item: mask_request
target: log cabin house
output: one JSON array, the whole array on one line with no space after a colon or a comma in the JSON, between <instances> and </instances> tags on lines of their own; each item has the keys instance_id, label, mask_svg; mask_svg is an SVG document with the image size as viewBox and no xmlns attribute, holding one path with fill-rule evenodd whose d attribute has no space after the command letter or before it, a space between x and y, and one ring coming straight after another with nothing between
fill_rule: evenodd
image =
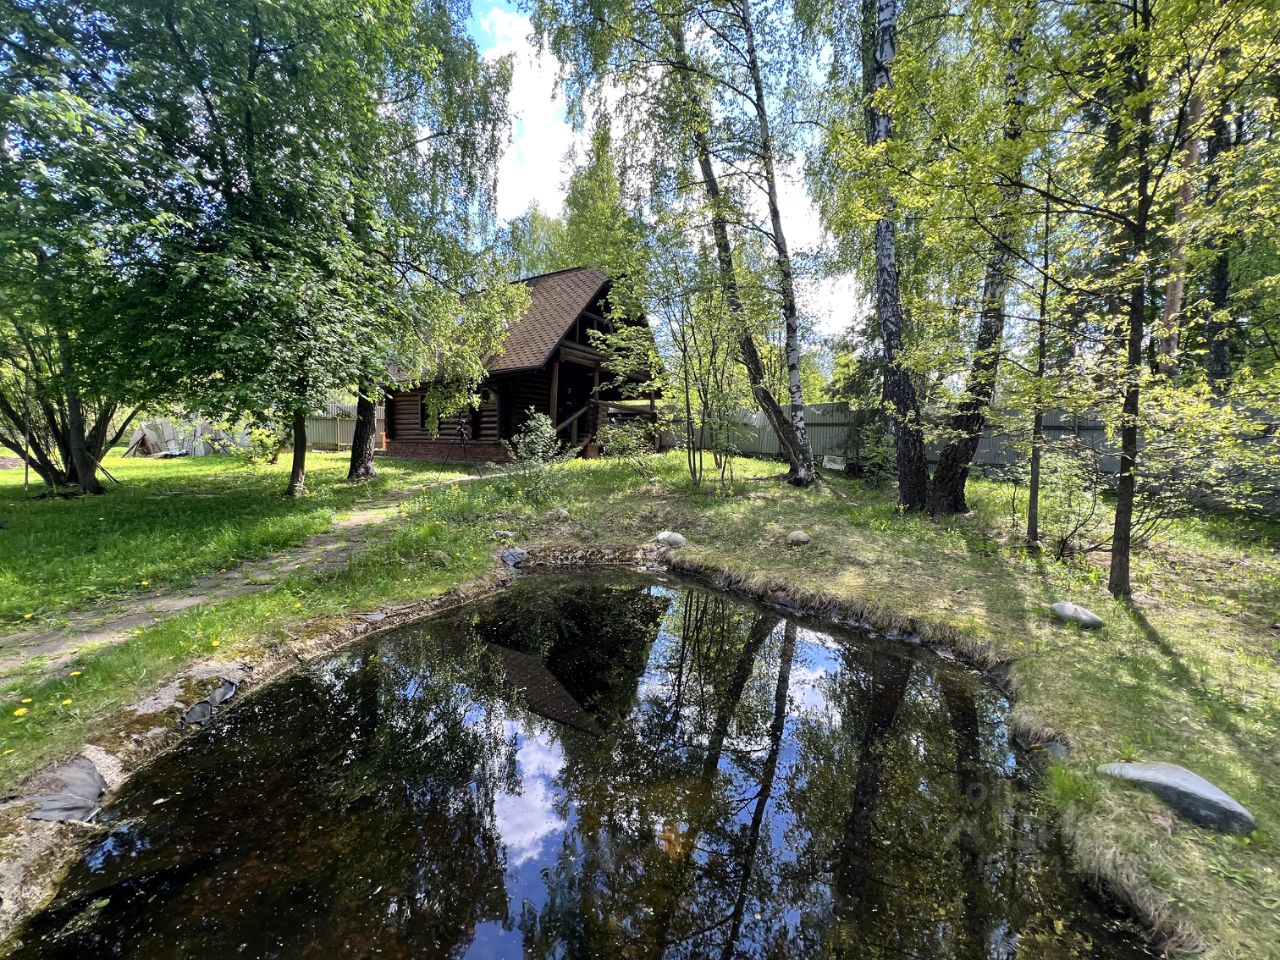
<instances>
[{"instance_id":1,"label":"log cabin house","mask_svg":"<svg viewBox=\"0 0 1280 960\"><path fill-rule=\"evenodd\" d=\"M478 388L480 403L465 416L471 456L474 460L500 462L509 458L502 441L512 439L531 408L551 416L561 439L587 457L597 453L596 432L604 419L655 419L653 392L645 394L638 406L635 397L625 398L611 382L605 355L590 343L590 331L611 329L610 281L604 269L573 268L522 280L531 295L526 311L510 325L501 352L486 365L487 375ZM456 438L458 417L446 417L440 424L431 424L421 383L396 385L386 395L386 451L388 455L458 462L468 458ZM626 322L646 323L643 317Z\"/></svg>"}]
</instances>

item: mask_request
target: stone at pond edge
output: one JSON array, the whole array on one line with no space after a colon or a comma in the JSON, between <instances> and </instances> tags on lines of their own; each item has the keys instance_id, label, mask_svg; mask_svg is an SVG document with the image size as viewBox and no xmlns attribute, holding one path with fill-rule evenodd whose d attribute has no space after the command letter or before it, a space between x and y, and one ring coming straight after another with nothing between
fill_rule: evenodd
<instances>
[{"instance_id":1,"label":"stone at pond edge","mask_svg":"<svg viewBox=\"0 0 1280 960\"><path fill-rule=\"evenodd\" d=\"M91 760L82 755L52 772L52 779L59 782L62 788L61 792L36 797L37 809L28 814L28 819L61 822L69 820L89 820L98 809L98 800L106 790L105 781Z\"/></svg>"},{"instance_id":2,"label":"stone at pond edge","mask_svg":"<svg viewBox=\"0 0 1280 960\"><path fill-rule=\"evenodd\" d=\"M511 540L516 538L518 534L514 531L506 530L495 530L493 534L494 538L500 540Z\"/></svg>"},{"instance_id":3,"label":"stone at pond edge","mask_svg":"<svg viewBox=\"0 0 1280 960\"><path fill-rule=\"evenodd\" d=\"M208 700L211 706L215 707L219 706L233 698L238 689L238 684L231 680L223 679L218 687L213 690L208 696Z\"/></svg>"},{"instance_id":4,"label":"stone at pond edge","mask_svg":"<svg viewBox=\"0 0 1280 960\"><path fill-rule=\"evenodd\" d=\"M526 558L527 554L525 550L518 548L507 548L502 551L500 555L501 560L510 567L519 567Z\"/></svg>"},{"instance_id":5,"label":"stone at pond edge","mask_svg":"<svg viewBox=\"0 0 1280 960\"><path fill-rule=\"evenodd\" d=\"M686 546L688 542L686 538L682 535L673 531L663 530L656 537L657 542L671 549L678 549Z\"/></svg>"},{"instance_id":6,"label":"stone at pond edge","mask_svg":"<svg viewBox=\"0 0 1280 960\"><path fill-rule=\"evenodd\" d=\"M1126 780L1145 786L1172 806L1177 813L1198 825L1227 832L1251 833L1255 827L1255 820L1252 814L1232 797L1208 781L1179 765L1166 762L1136 762L1132 763L1107 763L1096 768L1099 774Z\"/></svg>"},{"instance_id":7,"label":"stone at pond edge","mask_svg":"<svg viewBox=\"0 0 1280 960\"><path fill-rule=\"evenodd\" d=\"M793 546L805 545L811 542L811 536L806 532L802 530L794 530L788 534L786 540L788 545Z\"/></svg>"},{"instance_id":8,"label":"stone at pond edge","mask_svg":"<svg viewBox=\"0 0 1280 960\"><path fill-rule=\"evenodd\" d=\"M1061 620L1074 623L1086 629L1097 629L1104 625L1102 619L1085 607L1065 601L1059 601L1052 604L1050 608L1053 614Z\"/></svg>"},{"instance_id":9,"label":"stone at pond edge","mask_svg":"<svg viewBox=\"0 0 1280 960\"><path fill-rule=\"evenodd\" d=\"M213 711L212 704L207 700L201 700L194 705L184 713L177 723L178 729L185 729L188 725L201 726L212 719Z\"/></svg>"},{"instance_id":10,"label":"stone at pond edge","mask_svg":"<svg viewBox=\"0 0 1280 960\"><path fill-rule=\"evenodd\" d=\"M546 518L548 521L561 522L570 520L570 514L568 510L562 507L558 507L553 509L547 513Z\"/></svg>"}]
</instances>

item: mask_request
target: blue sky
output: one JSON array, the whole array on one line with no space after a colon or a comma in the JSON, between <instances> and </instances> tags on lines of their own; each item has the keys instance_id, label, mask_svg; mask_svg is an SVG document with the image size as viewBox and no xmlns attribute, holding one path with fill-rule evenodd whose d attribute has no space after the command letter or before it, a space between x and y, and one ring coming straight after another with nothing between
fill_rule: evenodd
<instances>
[{"instance_id":1,"label":"blue sky","mask_svg":"<svg viewBox=\"0 0 1280 960\"><path fill-rule=\"evenodd\" d=\"M514 72L510 100L513 117L512 139L499 171L498 214L503 220L521 214L535 200L546 213L558 213L563 199L563 185L566 177L565 156L574 143L574 134L566 120L562 100L555 91L556 65L552 58L539 56L529 37L531 26L527 16L519 12L515 5L504 0L477 0L472 7L471 31L483 53L492 58L512 53Z\"/></svg>"}]
</instances>

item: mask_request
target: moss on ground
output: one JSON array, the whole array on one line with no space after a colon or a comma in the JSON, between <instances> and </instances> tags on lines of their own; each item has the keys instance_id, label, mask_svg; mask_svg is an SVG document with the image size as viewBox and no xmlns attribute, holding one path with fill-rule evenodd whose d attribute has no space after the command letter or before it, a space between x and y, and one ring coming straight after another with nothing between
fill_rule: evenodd
<instances>
[{"instance_id":1,"label":"moss on ground","mask_svg":"<svg viewBox=\"0 0 1280 960\"><path fill-rule=\"evenodd\" d=\"M1136 602L1114 603L1104 591L1105 569L1088 559L1064 565L1023 552L1009 528L1007 489L978 480L971 485L974 514L942 521L897 513L890 491L872 491L844 478L829 478L813 490L797 491L778 481L776 464L740 461L731 489L689 487L679 454L653 460L643 474L611 461L576 461L557 468L548 499L536 503L519 477L497 477L425 491L346 570L323 574L300 572L262 594L232 599L174 617L120 646L99 651L60 676L0 690L3 788L10 787L39 765L77 749L96 721L200 657L305 629L305 621L430 595L477 576L493 563L494 530L515 530L522 541L632 545L670 527L689 537L688 557L746 580L763 578L918 626L938 636L965 638L1014 663L1018 721L1025 729L1057 732L1073 749L1043 780L1083 864L1117 885L1176 946L1204 946L1210 958L1280 958L1280 849L1273 834L1280 812L1280 596L1280 533L1274 525L1228 518L1179 522L1135 562ZM1261 828L1250 838L1219 836L1178 822L1159 801L1138 789L1095 775L1099 762L1138 758L1180 762L1219 784L1253 811ZM1065 597L1102 614L1107 626L1093 634L1059 624L1049 616L1048 603ZM785 534L800 527L814 536L807 547L787 547ZM555 506L570 511L569 522L547 518ZM13 717L22 696L32 699L27 715Z\"/></svg>"}]
</instances>

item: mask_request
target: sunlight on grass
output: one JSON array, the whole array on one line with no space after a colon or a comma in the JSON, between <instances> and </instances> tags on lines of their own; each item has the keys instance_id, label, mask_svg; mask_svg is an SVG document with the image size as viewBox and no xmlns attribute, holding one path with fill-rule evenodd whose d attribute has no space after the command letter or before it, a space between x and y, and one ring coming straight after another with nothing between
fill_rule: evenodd
<instances>
[{"instance_id":1,"label":"sunlight on grass","mask_svg":"<svg viewBox=\"0 0 1280 960\"><path fill-rule=\"evenodd\" d=\"M288 470L287 464L253 466L234 456L152 460L107 456L106 468L121 481L104 496L24 500L19 470L0 471L0 626L35 627L56 624L58 614L101 600L140 590L183 584L198 576L279 552L329 528L338 512L396 488L414 488L459 472L451 468L408 461L379 460L380 476L367 484L346 484L347 454L313 452L309 455L308 494L297 501L282 496Z\"/></svg>"}]
</instances>

